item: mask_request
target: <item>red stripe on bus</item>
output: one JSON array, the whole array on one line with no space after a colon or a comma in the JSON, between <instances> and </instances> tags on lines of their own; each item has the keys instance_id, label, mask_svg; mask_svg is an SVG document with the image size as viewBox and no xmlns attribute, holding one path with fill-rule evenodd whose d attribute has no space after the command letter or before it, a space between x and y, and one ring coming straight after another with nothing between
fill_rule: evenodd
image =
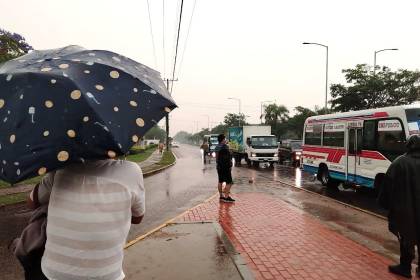
<instances>
[{"instance_id":1,"label":"red stripe on bus","mask_svg":"<svg viewBox=\"0 0 420 280\"><path fill-rule=\"evenodd\" d=\"M310 152L323 153L328 154L327 159L328 162L336 163L340 162L342 158L346 153L345 149L339 149L320 147L312 147L304 146L303 148L303 152ZM386 160L386 158L382 154L377 151L375 151L363 150L360 155L360 157L364 158L380 160ZM309 154L304 154L304 156L308 155Z\"/></svg>"}]
</instances>

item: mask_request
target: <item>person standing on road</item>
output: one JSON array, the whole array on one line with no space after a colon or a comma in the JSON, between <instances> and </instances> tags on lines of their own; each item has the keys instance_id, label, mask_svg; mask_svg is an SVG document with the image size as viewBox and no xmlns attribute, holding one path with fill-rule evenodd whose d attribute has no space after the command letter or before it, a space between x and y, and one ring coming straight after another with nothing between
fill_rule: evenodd
<instances>
[{"instance_id":1,"label":"person standing on road","mask_svg":"<svg viewBox=\"0 0 420 280\"><path fill-rule=\"evenodd\" d=\"M235 200L230 197L230 190L233 183L231 172L232 163L231 156L228 145L226 143L226 138L224 134L220 134L218 137L218 144L215 149L216 154L216 158L218 178L218 189L220 197L220 202L234 202ZM227 184L223 190L223 183Z\"/></svg>"},{"instance_id":2,"label":"person standing on road","mask_svg":"<svg viewBox=\"0 0 420 280\"><path fill-rule=\"evenodd\" d=\"M411 278L411 264L415 256L415 246L417 246L417 252L419 252L420 240L420 135L412 135L407 142L407 153L399 157L392 163L387 172L378 198L380 205L389 211L388 216L389 230L398 237L400 245L400 263L395 265L389 265L389 272L405 277ZM417 274L419 277L419 271L417 268Z\"/></svg>"},{"instance_id":3,"label":"person standing on road","mask_svg":"<svg viewBox=\"0 0 420 280\"><path fill-rule=\"evenodd\" d=\"M206 163L206 158L209 151L209 144L205 141L203 141L202 146L201 144L200 148L203 152L203 159L205 165Z\"/></svg>"},{"instance_id":4,"label":"person standing on road","mask_svg":"<svg viewBox=\"0 0 420 280\"><path fill-rule=\"evenodd\" d=\"M107 159L103 160L87 161L83 163L71 165L63 169L49 173L42 179L36 195L31 195L31 202L34 209L44 204L49 204L46 234L47 238L41 264L42 271L48 279L73 280L122 280L125 276L122 269L123 251L131 224L139 224L145 212L145 196L142 171L137 164L127 161Z\"/></svg>"}]
</instances>

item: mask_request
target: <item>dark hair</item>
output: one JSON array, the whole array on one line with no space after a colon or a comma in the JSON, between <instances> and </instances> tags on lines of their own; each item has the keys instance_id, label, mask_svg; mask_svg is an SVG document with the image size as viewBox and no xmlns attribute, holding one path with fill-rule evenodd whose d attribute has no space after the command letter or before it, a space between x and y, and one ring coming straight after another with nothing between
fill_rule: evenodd
<instances>
[{"instance_id":1,"label":"dark hair","mask_svg":"<svg viewBox=\"0 0 420 280\"><path fill-rule=\"evenodd\" d=\"M418 151L420 151L420 136L418 135L413 135L411 136L410 136L406 144L406 146L409 152Z\"/></svg>"},{"instance_id":2,"label":"dark hair","mask_svg":"<svg viewBox=\"0 0 420 280\"><path fill-rule=\"evenodd\" d=\"M218 137L218 142L220 143L226 138L224 134L219 134Z\"/></svg>"}]
</instances>

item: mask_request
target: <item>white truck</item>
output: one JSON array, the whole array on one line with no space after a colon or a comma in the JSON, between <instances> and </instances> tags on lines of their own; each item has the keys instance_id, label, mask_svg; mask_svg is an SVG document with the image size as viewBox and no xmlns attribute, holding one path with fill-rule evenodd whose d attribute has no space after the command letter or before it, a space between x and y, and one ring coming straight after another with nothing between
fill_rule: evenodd
<instances>
[{"instance_id":1,"label":"white truck","mask_svg":"<svg viewBox=\"0 0 420 280\"><path fill-rule=\"evenodd\" d=\"M262 162L269 163L271 167L278 159L278 144L276 136L271 134L271 126L249 125L251 126L231 127L228 130L228 139L230 148L236 163L240 164L242 159L244 159L250 167L252 165L257 166Z\"/></svg>"}]
</instances>

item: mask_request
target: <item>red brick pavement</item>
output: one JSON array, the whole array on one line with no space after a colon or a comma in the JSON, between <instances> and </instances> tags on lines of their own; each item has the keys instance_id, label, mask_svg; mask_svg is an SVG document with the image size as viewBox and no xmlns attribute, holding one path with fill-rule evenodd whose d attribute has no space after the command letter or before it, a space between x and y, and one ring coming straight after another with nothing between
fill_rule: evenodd
<instances>
[{"instance_id":1,"label":"red brick pavement","mask_svg":"<svg viewBox=\"0 0 420 280\"><path fill-rule=\"evenodd\" d=\"M254 272L256 279L343 279L401 279L388 273L387 268L390 261L347 238L329 229L313 217L279 199L261 193L242 193L235 196L237 201L233 204L219 203L217 198L190 210L181 218L185 221L195 221L218 220L237 250L241 253L248 265Z\"/></svg>"}]
</instances>

